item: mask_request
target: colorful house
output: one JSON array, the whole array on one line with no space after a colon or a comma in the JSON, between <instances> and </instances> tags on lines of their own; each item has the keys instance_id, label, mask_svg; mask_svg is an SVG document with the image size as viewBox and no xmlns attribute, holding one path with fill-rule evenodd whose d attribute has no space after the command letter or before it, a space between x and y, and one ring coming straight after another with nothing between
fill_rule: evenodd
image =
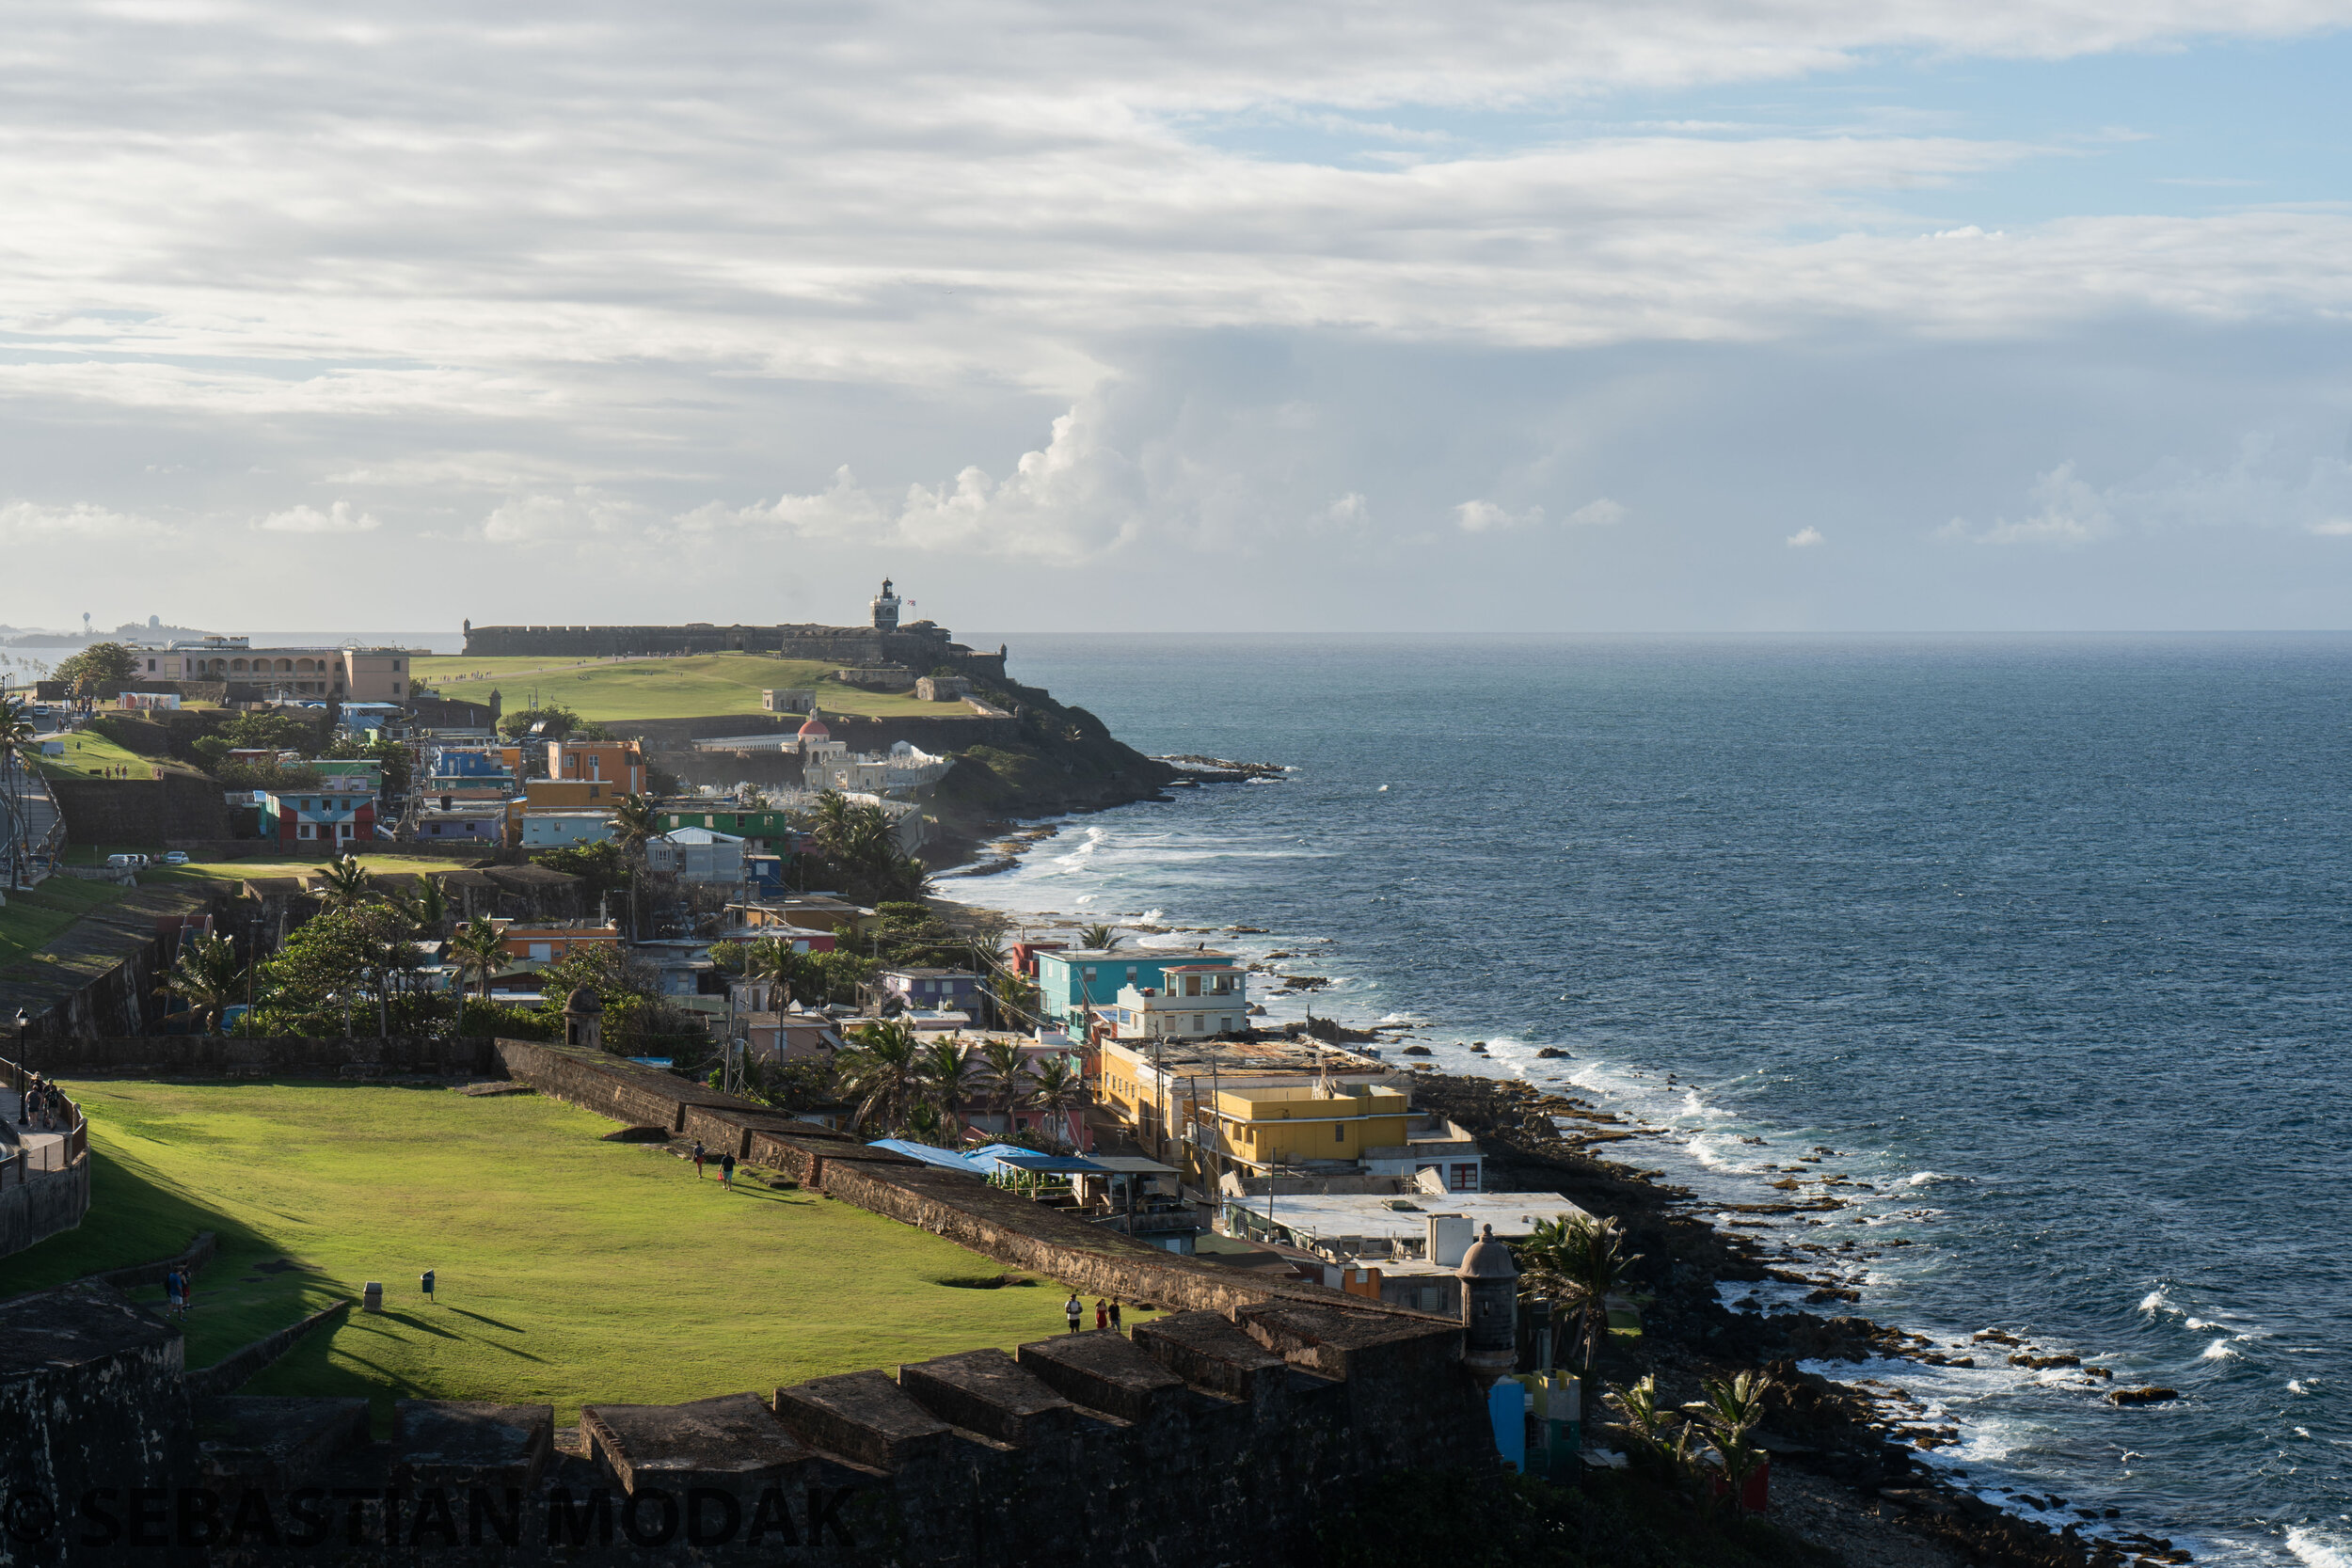
<instances>
[{"instance_id":1,"label":"colorful house","mask_svg":"<svg viewBox=\"0 0 2352 1568\"><path fill-rule=\"evenodd\" d=\"M876 978L879 990L895 997L910 1011L976 1011L983 992L982 977L971 972L940 968L884 969Z\"/></svg>"},{"instance_id":2,"label":"colorful house","mask_svg":"<svg viewBox=\"0 0 2352 1568\"><path fill-rule=\"evenodd\" d=\"M564 921L516 921L503 924L500 930L501 949L511 957L527 961L548 962L576 951L598 947L619 947L621 940L618 926L591 920Z\"/></svg>"},{"instance_id":3,"label":"colorful house","mask_svg":"<svg viewBox=\"0 0 2352 1568\"><path fill-rule=\"evenodd\" d=\"M520 843L524 848L560 848L606 842L615 835L610 814L597 811L525 811L520 817Z\"/></svg>"},{"instance_id":4,"label":"colorful house","mask_svg":"<svg viewBox=\"0 0 2352 1568\"><path fill-rule=\"evenodd\" d=\"M628 793L642 793L646 780L644 755L634 741L547 741L548 778L557 781L597 781L618 784Z\"/></svg>"},{"instance_id":5,"label":"colorful house","mask_svg":"<svg viewBox=\"0 0 2352 1568\"><path fill-rule=\"evenodd\" d=\"M1209 976L1231 974L1230 990L1218 995L1233 999L1236 1012L1243 1010L1239 992L1246 968L1231 955L1201 950L1134 948L1037 950L1035 956L1042 1012L1074 1030L1083 1030L1089 1011L1098 1017L1119 1003L1120 993L1126 986L1166 991L1165 974L1172 965L1187 970L1197 984Z\"/></svg>"},{"instance_id":6,"label":"colorful house","mask_svg":"<svg viewBox=\"0 0 2352 1568\"><path fill-rule=\"evenodd\" d=\"M746 808L719 801L705 807L664 805L655 813L659 831L665 833L685 828L696 828L727 833L751 841L755 850L791 854L803 852L811 846L810 835L794 829L787 812L772 808Z\"/></svg>"},{"instance_id":7,"label":"colorful house","mask_svg":"<svg viewBox=\"0 0 2352 1568\"><path fill-rule=\"evenodd\" d=\"M372 841L375 835L375 779L366 774L320 775L306 784L289 787L285 792L260 791L259 824L262 836L275 838L283 847L311 847Z\"/></svg>"}]
</instances>

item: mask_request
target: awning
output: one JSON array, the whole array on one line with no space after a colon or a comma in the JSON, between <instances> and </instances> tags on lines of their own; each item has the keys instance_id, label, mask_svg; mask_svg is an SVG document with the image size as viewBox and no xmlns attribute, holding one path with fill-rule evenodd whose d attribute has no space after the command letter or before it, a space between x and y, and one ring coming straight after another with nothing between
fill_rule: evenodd
<instances>
[{"instance_id":1,"label":"awning","mask_svg":"<svg viewBox=\"0 0 2352 1568\"><path fill-rule=\"evenodd\" d=\"M930 1164L980 1177L990 1174L989 1170L977 1162L946 1149L894 1138L870 1141L869 1146L890 1150Z\"/></svg>"}]
</instances>

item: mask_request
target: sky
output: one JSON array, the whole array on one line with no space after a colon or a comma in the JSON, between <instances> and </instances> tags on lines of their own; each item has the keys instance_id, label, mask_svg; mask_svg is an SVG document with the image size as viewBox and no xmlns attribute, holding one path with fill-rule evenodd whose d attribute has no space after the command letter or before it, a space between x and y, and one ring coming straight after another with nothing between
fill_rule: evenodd
<instances>
[{"instance_id":1,"label":"sky","mask_svg":"<svg viewBox=\"0 0 2352 1568\"><path fill-rule=\"evenodd\" d=\"M0 55L0 624L56 627L148 618L223 631L453 629L461 623L853 621L886 573L925 617L995 631L1799 632L2352 627L2352 0L1626 0L1131 4L516 4L319 8L257 0L21 1Z\"/></svg>"}]
</instances>

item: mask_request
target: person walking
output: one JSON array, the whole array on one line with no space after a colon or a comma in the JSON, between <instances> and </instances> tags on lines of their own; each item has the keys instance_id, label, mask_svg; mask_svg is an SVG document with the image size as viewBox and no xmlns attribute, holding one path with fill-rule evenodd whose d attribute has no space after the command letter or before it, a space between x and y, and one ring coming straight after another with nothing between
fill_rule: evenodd
<instances>
[{"instance_id":1,"label":"person walking","mask_svg":"<svg viewBox=\"0 0 2352 1568\"><path fill-rule=\"evenodd\" d=\"M1068 1325L1068 1331L1074 1335L1080 1331L1083 1307L1079 1297L1073 1290L1064 1305L1064 1311Z\"/></svg>"},{"instance_id":2,"label":"person walking","mask_svg":"<svg viewBox=\"0 0 2352 1568\"><path fill-rule=\"evenodd\" d=\"M721 1181L723 1188L732 1190L732 1179L737 1162L734 1154L730 1151L723 1154L720 1161Z\"/></svg>"},{"instance_id":3,"label":"person walking","mask_svg":"<svg viewBox=\"0 0 2352 1568\"><path fill-rule=\"evenodd\" d=\"M1104 1330L1108 1327L1107 1303L1099 1297L1094 1307L1095 1327L1098 1332Z\"/></svg>"},{"instance_id":4,"label":"person walking","mask_svg":"<svg viewBox=\"0 0 2352 1568\"><path fill-rule=\"evenodd\" d=\"M698 1138L694 1143L691 1156L698 1181L703 1179L706 1155L705 1146Z\"/></svg>"},{"instance_id":5,"label":"person walking","mask_svg":"<svg viewBox=\"0 0 2352 1568\"><path fill-rule=\"evenodd\" d=\"M1121 1307L1118 1298L1112 1298L1108 1305L1109 1326L1113 1332L1123 1332L1121 1325Z\"/></svg>"},{"instance_id":6,"label":"person walking","mask_svg":"<svg viewBox=\"0 0 2352 1568\"><path fill-rule=\"evenodd\" d=\"M182 1315L182 1276L176 1268L167 1272L164 1282L167 1298L167 1314L174 1316Z\"/></svg>"}]
</instances>

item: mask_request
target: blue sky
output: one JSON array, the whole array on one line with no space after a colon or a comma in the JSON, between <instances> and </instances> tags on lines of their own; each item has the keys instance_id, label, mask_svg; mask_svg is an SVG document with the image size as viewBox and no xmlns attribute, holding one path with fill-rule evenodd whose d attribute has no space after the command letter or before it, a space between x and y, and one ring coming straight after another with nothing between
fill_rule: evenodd
<instances>
[{"instance_id":1,"label":"blue sky","mask_svg":"<svg viewBox=\"0 0 2352 1568\"><path fill-rule=\"evenodd\" d=\"M1764 3L1332 5L1064 8L1009 0L816 12L732 4L514 6L497 19L430 3L371 18L241 0L179 13L27 5L1 55L0 498L0 624L164 616L226 629L314 621L284 606L356 594L355 628L519 620L810 619L848 614L888 571L949 624L1031 629L1486 628L1509 580L1511 625L1588 631L2344 627L2352 617L2352 273L2342 82L2352 78L2352 4Z\"/></svg>"}]
</instances>

